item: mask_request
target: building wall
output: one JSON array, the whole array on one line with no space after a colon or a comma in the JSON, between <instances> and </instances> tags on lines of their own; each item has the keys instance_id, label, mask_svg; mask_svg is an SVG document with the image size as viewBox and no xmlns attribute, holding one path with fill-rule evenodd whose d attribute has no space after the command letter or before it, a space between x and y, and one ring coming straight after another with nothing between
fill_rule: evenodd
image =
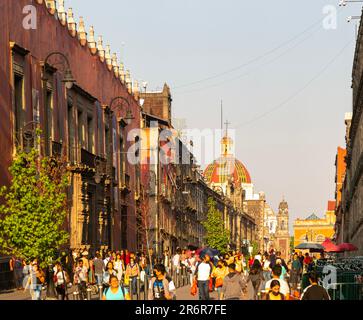
<instances>
[{"instance_id":1,"label":"building wall","mask_svg":"<svg viewBox=\"0 0 363 320\"><path fill-rule=\"evenodd\" d=\"M352 79L353 99L353 113L348 135L347 139L347 164L346 175L343 187L342 206L343 215L342 222L343 234L342 241L352 243L358 247L358 251L349 253L347 255L363 255L363 162L363 116L362 118L363 106L362 77L363 59L363 39L362 37L363 23L361 18L358 36L356 43L356 47L353 65Z\"/></svg>"},{"instance_id":2,"label":"building wall","mask_svg":"<svg viewBox=\"0 0 363 320\"><path fill-rule=\"evenodd\" d=\"M63 26L46 7L43 1L32 1L37 13L37 30L24 30L22 22L25 16L22 12L25 5L30 5L28 0L3 0L0 4L0 50L1 54L0 65L0 73L2 81L0 81L0 146L3 152L0 161L0 185L9 184L10 178L8 170L14 151L14 123L15 119L13 105L14 81L13 77L14 67L13 61L21 58L24 69L24 115L23 124L33 120L38 108L41 126L44 132L46 120L44 112L41 63L49 53L59 51L69 58L70 68L78 86L66 93L63 85L60 81L62 71L61 67L51 79L54 84L54 107L53 116L56 124L54 138L59 143L61 139L64 144L68 144L67 100L72 99L75 107L79 104L84 96L89 97L90 109L95 121L100 124L99 131L102 132L106 123L104 112L98 113L96 102L99 106L108 105L114 97L121 96L128 101L135 120L128 126L123 134L127 137L127 132L134 128L138 128L140 122L139 105L120 78L113 70L110 60L103 62L97 52L92 53L87 44L83 46L77 37L72 35L67 26ZM80 227L88 218L85 204L88 200L84 190L85 186L90 186L90 179L83 174L75 173L72 188L72 200L70 233L75 234L73 246L79 246L80 232ZM136 246L135 215L136 207L133 195L122 198L119 189L115 187L112 191L115 196L116 203L124 202L127 208L128 224L127 231L128 247L133 250ZM113 226L112 234L113 244L107 241L103 243L118 248L122 245L120 239L120 207L108 210L113 213L113 217L110 221ZM120 133L117 128L115 136L110 122L111 139L107 142L103 136L96 136L97 143L94 152L98 155L104 154L107 146L111 145L117 156L122 151L116 146L112 145L114 141L113 137L119 137ZM126 162L125 169L130 176L129 187L132 195L135 188L135 167ZM112 122L126 114L125 106L118 104L115 108ZM16 53L20 50L13 50L14 57L12 61L11 45L28 51ZM108 199L96 199L99 210ZM108 160L113 164L112 154L108 154ZM76 143L78 130L77 126L74 137ZM129 147L131 143L125 143L125 148ZM50 65L56 60L49 60ZM102 216L102 212L97 213Z\"/></svg>"},{"instance_id":3,"label":"building wall","mask_svg":"<svg viewBox=\"0 0 363 320\"><path fill-rule=\"evenodd\" d=\"M294 225L294 245L295 247L301 243L306 242L305 237L308 236L308 242L320 243L324 242L325 238L332 238L334 234L335 215L336 214L332 211L326 213L325 219L315 220L304 220L296 219Z\"/></svg>"}]
</instances>

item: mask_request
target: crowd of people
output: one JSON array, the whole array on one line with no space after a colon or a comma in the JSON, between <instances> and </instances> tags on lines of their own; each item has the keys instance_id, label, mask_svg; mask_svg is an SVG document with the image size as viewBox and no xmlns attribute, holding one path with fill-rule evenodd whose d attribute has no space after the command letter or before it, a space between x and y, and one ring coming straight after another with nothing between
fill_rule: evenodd
<instances>
[{"instance_id":1,"label":"crowd of people","mask_svg":"<svg viewBox=\"0 0 363 320\"><path fill-rule=\"evenodd\" d=\"M318 284L318 277L315 271L317 257L309 254L293 253L287 263L281 256L281 252L272 250L268 253L263 254L259 253L253 257L251 256L245 258L240 252L234 251L221 257L211 257L207 255L199 262L195 265L194 280L191 286L194 286L194 293L197 286L200 300L210 300L210 292L217 291L219 300L238 300L242 299L251 300L263 299L270 300L278 300L299 299L306 300L310 299L317 300L326 300L330 298L326 290ZM322 253L320 259L325 259Z\"/></svg>"},{"instance_id":2,"label":"crowd of people","mask_svg":"<svg viewBox=\"0 0 363 320\"><path fill-rule=\"evenodd\" d=\"M13 273L13 277L15 286L18 290L25 290L29 289L33 300L40 300L43 292L51 285L55 290L57 297L62 300L68 299L70 290L73 287L79 294L79 299L84 300L88 300L87 289L92 288L92 293L98 293L102 290L104 300L125 300L130 299L131 295L137 295L137 281L140 280L142 285L141 290L145 290L144 280L147 275L150 282L155 287L161 288L160 282L165 276L165 281L168 281L168 287L164 294L156 294L161 298L173 298L173 282L170 276L167 277L165 265L170 265L171 260L168 251L165 251L163 256L157 257L151 248L147 253L131 252L127 250L113 251L109 251L97 250L92 256L87 249L82 250L75 250L71 252L61 252L58 258L50 268L40 268L40 264L37 258L25 259L20 259L13 256L10 260L10 269ZM152 293L153 288L149 289Z\"/></svg>"},{"instance_id":3,"label":"crowd of people","mask_svg":"<svg viewBox=\"0 0 363 320\"><path fill-rule=\"evenodd\" d=\"M282 258L280 252L272 250L268 253L259 253L254 256L244 256L240 251L232 251L222 256L210 254L199 255L195 251L178 248L172 256L167 249L161 256L156 256L151 248L148 252L129 252L128 250L110 251L97 250L92 256L86 249L69 252L61 252L56 262L50 267L43 270L39 264L38 259L23 260L15 258L10 259L10 268L13 272L15 285L19 289L29 289L33 300L40 300L45 287L52 283L59 299L63 300L68 299L70 288L75 287L81 300L88 300L87 289L91 286L97 294L102 289L102 300L129 300L141 290L145 292L144 296L151 300L167 300L176 299L175 278L183 271L188 275L192 294L199 292L199 300L209 300L211 292L216 291L219 300L234 300L239 299L254 300L258 299L277 300L284 300L294 298L308 299L311 297L325 299L329 299L327 292L318 285L318 279L314 269L317 257L307 254L293 253L287 262Z\"/></svg>"}]
</instances>

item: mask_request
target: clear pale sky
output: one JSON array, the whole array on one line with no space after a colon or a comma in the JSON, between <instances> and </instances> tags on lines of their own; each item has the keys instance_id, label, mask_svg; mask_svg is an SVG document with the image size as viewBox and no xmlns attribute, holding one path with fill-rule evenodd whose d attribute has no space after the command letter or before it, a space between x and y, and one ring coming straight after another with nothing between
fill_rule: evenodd
<instances>
[{"instance_id":1,"label":"clear pale sky","mask_svg":"<svg viewBox=\"0 0 363 320\"><path fill-rule=\"evenodd\" d=\"M231 128L236 130L236 155L248 168L257 192L264 191L271 206L276 211L283 194L290 206L290 224L298 217L306 217L313 212L320 216L324 213L329 199L334 199L335 156L338 145L344 146L344 112L351 112L351 78L356 20L346 23L347 16L361 15L361 4L351 4L344 8L338 7L338 0L262 0L258 1L230 0L221 1L211 0L66 0L66 7L73 7L76 18L83 16L87 26L94 25L96 33L104 35L104 44L111 44L111 52L118 52L134 79L148 81L148 90L160 89L165 82L170 85L173 97L173 118L185 118L188 128L220 128L220 100L223 99L225 118L231 122ZM336 30L324 30L322 22L324 18L323 7L332 4L338 9L337 26ZM201 82L196 82L216 75L220 76Z\"/></svg>"}]
</instances>

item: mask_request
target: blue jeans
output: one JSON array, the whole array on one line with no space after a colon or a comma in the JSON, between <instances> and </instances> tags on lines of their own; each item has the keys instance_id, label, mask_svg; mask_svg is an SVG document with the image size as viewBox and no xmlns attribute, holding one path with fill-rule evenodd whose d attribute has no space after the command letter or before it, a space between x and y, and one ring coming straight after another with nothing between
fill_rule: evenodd
<instances>
[{"instance_id":1,"label":"blue jeans","mask_svg":"<svg viewBox=\"0 0 363 320\"><path fill-rule=\"evenodd\" d=\"M137 294L137 277L135 276L136 277L131 277L131 282L132 294L135 295Z\"/></svg>"},{"instance_id":2,"label":"blue jeans","mask_svg":"<svg viewBox=\"0 0 363 320\"><path fill-rule=\"evenodd\" d=\"M41 300L41 297L42 285L35 284L37 285L32 285L31 289L32 291L32 300Z\"/></svg>"},{"instance_id":3,"label":"blue jeans","mask_svg":"<svg viewBox=\"0 0 363 320\"><path fill-rule=\"evenodd\" d=\"M199 299L200 300L210 300L209 291L209 280L205 281L198 281Z\"/></svg>"},{"instance_id":4,"label":"blue jeans","mask_svg":"<svg viewBox=\"0 0 363 320\"><path fill-rule=\"evenodd\" d=\"M103 274L95 274L95 276L97 283L98 286L102 285L103 278Z\"/></svg>"},{"instance_id":5,"label":"blue jeans","mask_svg":"<svg viewBox=\"0 0 363 320\"><path fill-rule=\"evenodd\" d=\"M266 282L270 280L271 278L271 272L269 271L263 271L263 275Z\"/></svg>"}]
</instances>

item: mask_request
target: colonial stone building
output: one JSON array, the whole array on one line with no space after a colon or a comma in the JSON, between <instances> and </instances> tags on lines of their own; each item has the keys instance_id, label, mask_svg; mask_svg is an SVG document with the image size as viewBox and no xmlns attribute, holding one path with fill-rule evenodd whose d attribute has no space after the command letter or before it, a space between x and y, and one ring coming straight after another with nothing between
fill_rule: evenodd
<instances>
[{"instance_id":1,"label":"colonial stone building","mask_svg":"<svg viewBox=\"0 0 363 320\"><path fill-rule=\"evenodd\" d=\"M138 206L133 195L140 189L140 180L138 176L138 167L127 163L124 156L134 141L127 141L129 131L140 126L140 109L137 83L132 81L129 72L124 70L123 64L117 61L117 56L111 54L110 47L104 45L101 36L96 43L93 27L86 33L83 18L76 22L71 9L65 10L63 1L52 1L2 0L0 4L0 77L0 146L2 153L0 160L0 185L9 184L11 179L8 169L17 147L22 148L34 145L34 134L36 127L42 130L41 143L38 147L41 154L60 158L67 162L71 177L71 185L68 192L69 213L66 227L70 234L70 248L91 247L123 248L136 249L138 239L136 225ZM31 3L34 9L36 28L25 28L22 22L26 16L23 12L24 7Z\"/></svg>"},{"instance_id":2,"label":"colonial stone building","mask_svg":"<svg viewBox=\"0 0 363 320\"><path fill-rule=\"evenodd\" d=\"M226 134L221 141L221 153L220 157L206 167L204 174L206 181L210 187L218 192L225 197L225 205L224 216L225 226L230 232L230 248L239 249L243 246L246 246L255 241L258 230L259 223L258 216L251 212L246 205L246 200L256 198L253 194L253 185L249 173L244 165L239 160L234 157L233 150L233 140Z\"/></svg>"},{"instance_id":3,"label":"colonial stone building","mask_svg":"<svg viewBox=\"0 0 363 320\"><path fill-rule=\"evenodd\" d=\"M212 198L216 201L218 209L225 215L227 205L225 200L216 190L212 190L205 182L196 159L190 150L190 147L181 141L173 127L171 121L172 98L169 87L165 84L162 91L145 92L141 94L143 100L142 115L141 155L143 160L141 166L144 171L143 176L147 177L148 197L144 202L148 213L145 217L145 245L152 247L159 253L167 249L173 253L179 247L183 248L188 246L199 247L204 245L205 230L202 223L206 218L208 198Z\"/></svg>"},{"instance_id":4,"label":"colonial stone building","mask_svg":"<svg viewBox=\"0 0 363 320\"><path fill-rule=\"evenodd\" d=\"M363 22L361 18L354 57L352 76L353 104L353 112L347 142L346 171L342 194L342 230L343 234L339 241L353 243L359 250L348 254L352 255L363 255L363 118L362 114L363 106L363 92L362 88L363 78Z\"/></svg>"},{"instance_id":5,"label":"colonial stone building","mask_svg":"<svg viewBox=\"0 0 363 320\"><path fill-rule=\"evenodd\" d=\"M305 219L299 219L295 220L294 225L294 245L295 247L301 243L307 242L320 243L320 244L324 242L326 238L330 239L334 236L335 216L335 201L328 201L327 209L323 218L319 218L316 214L312 214Z\"/></svg>"}]
</instances>

